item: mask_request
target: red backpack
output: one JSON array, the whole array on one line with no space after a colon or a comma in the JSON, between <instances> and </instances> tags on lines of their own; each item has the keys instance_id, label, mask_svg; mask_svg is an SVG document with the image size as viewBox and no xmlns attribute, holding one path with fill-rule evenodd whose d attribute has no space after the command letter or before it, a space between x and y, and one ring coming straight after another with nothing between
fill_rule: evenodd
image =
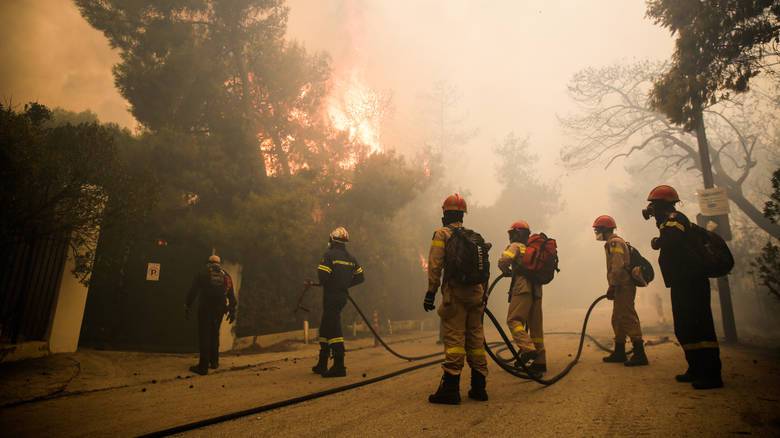
<instances>
[{"instance_id":1,"label":"red backpack","mask_svg":"<svg viewBox=\"0 0 780 438\"><path fill-rule=\"evenodd\" d=\"M553 280L555 273L560 271L558 265L557 244L555 240L550 238L543 233L530 235L522 260L522 264L526 275L532 282L544 285L549 283Z\"/></svg>"}]
</instances>

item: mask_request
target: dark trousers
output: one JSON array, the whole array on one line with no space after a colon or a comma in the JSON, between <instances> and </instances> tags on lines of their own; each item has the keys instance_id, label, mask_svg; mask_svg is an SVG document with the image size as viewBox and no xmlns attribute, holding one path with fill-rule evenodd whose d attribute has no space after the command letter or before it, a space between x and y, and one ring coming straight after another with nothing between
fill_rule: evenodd
<instances>
[{"instance_id":1,"label":"dark trousers","mask_svg":"<svg viewBox=\"0 0 780 438\"><path fill-rule=\"evenodd\" d=\"M210 365L216 367L219 361L219 343L220 327L224 314L224 310L210 308L205 309L200 308L198 318L198 327L199 349L200 357L198 366L202 369L207 369Z\"/></svg>"},{"instance_id":2,"label":"dark trousers","mask_svg":"<svg viewBox=\"0 0 780 438\"><path fill-rule=\"evenodd\" d=\"M688 371L698 379L721 379L721 364L718 343L714 325L710 301L711 293L709 278L699 277L684 280L672 285L671 290L672 311L674 320L674 331L679 343L683 349L688 366Z\"/></svg>"},{"instance_id":3,"label":"dark trousers","mask_svg":"<svg viewBox=\"0 0 780 438\"><path fill-rule=\"evenodd\" d=\"M341 312L345 306L347 301L346 292L337 292L325 291L323 295L323 310L319 333L320 338L324 340L333 346L334 342L343 344L343 336L341 322Z\"/></svg>"}]
</instances>

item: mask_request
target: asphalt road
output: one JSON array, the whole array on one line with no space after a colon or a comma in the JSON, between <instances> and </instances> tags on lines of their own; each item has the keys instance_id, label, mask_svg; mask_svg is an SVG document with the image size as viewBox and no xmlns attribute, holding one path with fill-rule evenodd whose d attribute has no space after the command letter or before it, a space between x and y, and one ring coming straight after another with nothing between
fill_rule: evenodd
<instances>
[{"instance_id":1,"label":"asphalt road","mask_svg":"<svg viewBox=\"0 0 780 438\"><path fill-rule=\"evenodd\" d=\"M488 386L491 400L484 403L467 400L468 376L461 385L464 402L459 406L438 406L427 403L427 395L436 389L441 370L436 366L409 373L390 380L259 415L254 415L187 433L198 436L487 436L610 436L621 435L676 436L688 435L715 436L738 434L780 435L780 360L776 352L738 347L723 348L725 389L710 391L695 391L688 385L675 382L673 376L684 369L681 351L672 342L647 348L651 366L631 369L601 362L602 352L591 345L584 350L580 364L562 381L546 389L535 383L513 378L491 364ZM358 381L410 366L376 347L353 352L347 355L348 377L343 379L323 379L309 372L316 351L312 348L251 366L202 377L168 379L156 383L136 384L0 409L0 428L5 436L132 436ZM577 346L575 336L549 336L547 340L551 373L563 367ZM395 345L402 353L419 354L440 348L429 338Z\"/></svg>"},{"instance_id":2,"label":"asphalt road","mask_svg":"<svg viewBox=\"0 0 780 438\"><path fill-rule=\"evenodd\" d=\"M726 387L720 390L696 391L690 385L674 382L673 375L683 370L682 355L679 347L671 343L648 347L651 366L635 368L601 362L602 353L593 347L586 348L581 362L567 378L555 385L545 388L531 382L519 380L492 366L488 386L491 399L483 403L467 399L459 406L430 405L426 396L436 388L440 374L438 367L421 370L384 382L295 406L202 429L187 435L205 436L522 436L721 436L737 434L780 435L780 363L777 356L756 350L725 347L724 354ZM576 347L575 337L554 337L549 338L550 362L562 367ZM468 389L468 378L461 385L463 397Z\"/></svg>"}]
</instances>

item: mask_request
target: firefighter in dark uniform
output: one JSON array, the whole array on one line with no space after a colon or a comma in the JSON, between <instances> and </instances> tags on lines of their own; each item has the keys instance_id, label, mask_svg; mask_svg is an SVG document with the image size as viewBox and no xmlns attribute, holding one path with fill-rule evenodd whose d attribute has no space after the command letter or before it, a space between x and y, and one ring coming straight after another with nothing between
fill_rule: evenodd
<instances>
[{"instance_id":1,"label":"firefighter in dark uniform","mask_svg":"<svg viewBox=\"0 0 780 438\"><path fill-rule=\"evenodd\" d=\"M314 373L319 374L323 377L346 377L346 369L344 365L345 347L341 324L341 312L347 301L348 289L363 282L364 278L363 269L356 260L346 249L345 244L350 240L347 230L341 226L331 232L329 240L329 249L324 255L317 269L319 281L323 288L323 312L319 332L320 353L318 363L311 369ZM328 359L332 352L333 366L327 369Z\"/></svg>"},{"instance_id":2,"label":"firefighter in dark uniform","mask_svg":"<svg viewBox=\"0 0 780 438\"><path fill-rule=\"evenodd\" d=\"M689 219L675 209L675 205L680 199L675 189L665 184L652 189L648 197L649 205L643 212L645 219L654 216L661 235L653 239L652 244L653 249L660 250L659 263L666 286L671 288L671 296L675 335L684 352L688 367L686 373L675 376L678 382L691 382L695 389L709 389L722 387L720 353L711 308L711 292L709 279L697 268L697 260L688 248L686 241L688 231L691 226Z\"/></svg>"},{"instance_id":3,"label":"firefighter in dark uniform","mask_svg":"<svg viewBox=\"0 0 780 438\"><path fill-rule=\"evenodd\" d=\"M228 324L235 320L236 310L236 299L232 280L229 274L222 268L220 257L213 255L209 257L206 269L196 275L191 288L186 298L185 309L185 318L189 318L191 307L196 297L199 301L198 310L198 328L199 350L200 356L198 365L190 367L191 372L206 376L209 368L216 370L219 366L219 345L220 327L223 317L227 313Z\"/></svg>"}]
</instances>

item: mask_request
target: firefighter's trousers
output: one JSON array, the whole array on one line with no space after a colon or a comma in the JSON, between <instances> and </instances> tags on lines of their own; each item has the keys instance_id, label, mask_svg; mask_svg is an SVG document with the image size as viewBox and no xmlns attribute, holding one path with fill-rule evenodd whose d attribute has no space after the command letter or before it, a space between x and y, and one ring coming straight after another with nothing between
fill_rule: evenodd
<instances>
[{"instance_id":1,"label":"firefighter's trousers","mask_svg":"<svg viewBox=\"0 0 780 438\"><path fill-rule=\"evenodd\" d=\"M483 295L484 291L482 285L470 286L449 285L445 284L442 289L442 303L437 310L442 322L442 331L445 350L445 359L442 367L445 372L454 375L460 375L466 359L471 368L486 377L488 372L487 368L486 353L483 346L484 342L484 335L482 322L484 309Z\"/></svg>"},{"instance_id":2,"label":"firefighter's trousers","mask_svg":"<svg viewBox=\"0 0 780 438\"><path fill-rule=\"evenodd\" d=\"M689 372L697 378L712 379L721 379L721 365L719 347L715 330L711 308L711 292L709 279L705 277L699 277L680 281L679 285L674 283L671 288L671 296L675 335L684 351L685 357L689 367Z\"/></svg>"},{"instance_id":3,"label":"firefighter's trousers","mask_svg":"<svg viewBox=\"0 0 780 438\"><path fill-rule=\"evenodd\" d=\"M335 291L325 290L323 293L323 309L322 318L319 331L319 342L328 344L329 348L336 348L335 344L344 344L341 321L341 312L345 306L347 301L347 291Z\"/></svg>"},{"instance_id":4,"label":"firefighter's trousers","mask_svg":"<svg viewBox=\"0 0 780 438\"><path fill-rule=\"evenodd\" d=\"M544 343L542 302L542 296L535 297L534 292L525 292L521 293L511 292L510 301L507 319L507 323L520 352L532 351L536 350L539 353L535 362L541 364L546 364L546 357Z\"/></svg>"},{"instance_id":5,"label":"firefighter's trousers","mask_svg":"<svg viewBox=\"0 0 780 438\"><path fill-rule=\"evenodd\" d=\"M626 285L620 285L615 288L615 292L613 304L613 309L611 321L616 343L625 343L627 337L632 341L642 341L642 333L639 318L635 308L636 286L631 283Z\"/></svg>"},{"instance_id":6,"label":"firefighter's trousers","mask_svg":"<svg viewBox=\"0 0 780 438\"><path fill-rule=\"evenodd\" d=\"M224 304L220 306L218 302L212 303L204 302L199 305L198 314L199 368L206 369L210 366L215 367L219 365L219 348L220 326L225 313Z\"/></svg>"}]
</instances>

